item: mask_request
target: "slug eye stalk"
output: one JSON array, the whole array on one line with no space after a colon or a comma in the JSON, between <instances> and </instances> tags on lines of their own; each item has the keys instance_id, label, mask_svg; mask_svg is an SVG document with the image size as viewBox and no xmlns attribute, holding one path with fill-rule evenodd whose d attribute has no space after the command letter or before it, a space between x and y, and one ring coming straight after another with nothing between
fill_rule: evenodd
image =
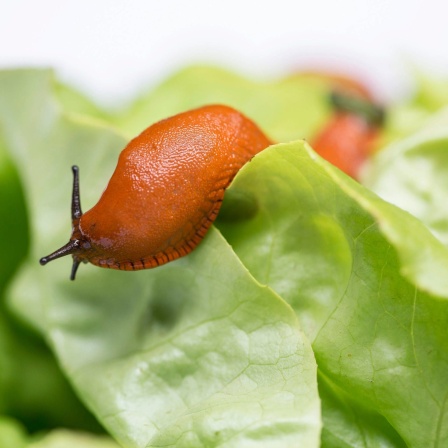
<instances>
[{"instance_id":1,"label":"slug eye stalk","mask_svg":"<svg viewBox=\"0 0 448 448\"><path fill-rule=\"evenodd\" d=\"M361 117L368 123L375 126L381 126L385 119L385 113L383 108L365 98L340 92L335 90L330 95L330 102L335 109L344 112L352 113Z\"/></svg>"},{"instance_id":2,"label":"slug eye stalk","mask_svg":"<svg viewBox=\"0 0 448 448\"><path fill-rule=\"evenodd\" d=\"M49 255L41 258L39 261L42 266L46 265L49 262L68 255L73 255L73 264L71 272L70 279L74 281L77 270L81 261L79 259L76 255L80 250L81 246L81 240L72 237L69 242ZM78 230L79 224L79 220L82 216L82 212L80 202L79 175L79 169L77 165L72 166L73 178L72 200L71 205L71 214L74 231Z\"/></svg>"}]
</instances>

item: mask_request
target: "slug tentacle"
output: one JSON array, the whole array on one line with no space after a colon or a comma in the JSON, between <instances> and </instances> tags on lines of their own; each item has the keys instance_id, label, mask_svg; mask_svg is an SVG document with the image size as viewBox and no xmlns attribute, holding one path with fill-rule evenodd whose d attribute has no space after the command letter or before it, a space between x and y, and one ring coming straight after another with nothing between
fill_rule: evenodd
<instances>
[{"instance_id":1,"label":"slug tentacle","mask_svg":"<svg viewBox=\"0 0 448 448\"><path fill-rule=\"evenodd\" d=\"M49 262L61 257L72 254L79 251L80 244L80 240L70 240L69 242L60 248L49 255L41 258L40 263L41 265L45 265Z\"/></svg>"},{"instance_id":2,"label":"slug tentacle","mask_svg":"<svg viewBox=\"0 0 448 448\"><path fill-rule=\"evenodd\" d=\"M82 213L80 202L79 176L79 170L78 166L74 165L72 166L73 178L72 201L71 209L72 211L72 220L81 219Z\"/></svg>"},{"instance_id":3,"label":"slug tentacle","mask_svg":"<svg viewBox=\"0 0 448 448\"><path fill-rule=\"evenodd\" d=\"M79 234L79 220L82 216L82 212L80 202L79 175L79 169L77 165L72 166L73 178L73 186L72 195L71 212L73 227L72 237L69 242L54 252L47 256L43 257L39 260L41 265L45 265L49 262L61 257L68 255L73 255L73 264L70 279L74 281L77 270L81 261L77 255L83 250L83 242L74 236Z\"/></svg>"},{"instance_id":4,"label":"slug tentacle","mask_svg":"<svg viewBox=\"0 0 448 448\"><path fill-rule=\"evenodd\" d=\"M81 262L80 260L79 260L75 257L73 257L73 261L71 273L70 278L71 281L75 280L76 274L76 273Z\"/></svg>"}]
</instances>

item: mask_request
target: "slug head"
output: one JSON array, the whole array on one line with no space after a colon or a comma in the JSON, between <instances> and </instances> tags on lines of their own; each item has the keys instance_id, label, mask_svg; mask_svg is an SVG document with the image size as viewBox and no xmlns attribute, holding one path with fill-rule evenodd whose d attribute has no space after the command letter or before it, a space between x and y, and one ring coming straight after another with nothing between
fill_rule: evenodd
<instances>
[{"instance_id":1,"label":"slug head","mask_svg":"<svg viewBox=\"0 0 448 448\"><path fill-rule=\"evenodd\" d=\"M385 122L385 113L383 108L369 100L368 98L364 98L360 96L347 93L335 90L330 93L330 102L334 109L338 111L351 113L364 119L366 123L373 127L379 127Z\"/></svg>"},{"instance_id":2,"label":"slug head","mask_svg":"<svg viewBox=\"0 0 448 448\"><path fill-rule=\"evenodd\" d=\"M74 281L77 270L81 262L88 262L85 252L89 250L91 246L82 234L79 227L79 223L82 213L80 202L79 179L79 169L76 165L72 167L73 175L73 185L71 209L72 223L72 234L69 242L51 254L40 259L40 264L44 265L53 260L68 255L73 255L73 264L71 272L70 279Z\"/></svg>"}]
</instances>

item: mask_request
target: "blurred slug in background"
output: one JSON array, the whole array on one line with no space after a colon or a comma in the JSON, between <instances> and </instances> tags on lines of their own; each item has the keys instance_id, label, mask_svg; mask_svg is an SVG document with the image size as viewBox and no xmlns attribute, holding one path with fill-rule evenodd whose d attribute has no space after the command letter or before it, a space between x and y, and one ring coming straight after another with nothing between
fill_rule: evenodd
<instances>
[{"instance_id":1,"label":"blurred slug in background","mask_svg":"<svg viewBox=\"0 0 448 448\"><path fill-rule=\"evenodd\" d=\"M333 108L333 114L328 123L311 139L310 144L318 154L353 178L357 179L364 163L372 153L375 147L383 125L385 116L384 109L375 103L367 89L355 81L338 77L334 87L327 98Z\"/></svg>"}]
</instances>

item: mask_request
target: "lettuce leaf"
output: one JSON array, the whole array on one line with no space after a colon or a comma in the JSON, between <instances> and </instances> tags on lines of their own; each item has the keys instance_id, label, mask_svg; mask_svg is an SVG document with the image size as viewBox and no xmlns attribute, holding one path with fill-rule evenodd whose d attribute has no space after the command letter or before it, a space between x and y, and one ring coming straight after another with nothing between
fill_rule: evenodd
<instances>
[{"instance_id":1,"label":"lettuce leaf","mask_svg":"<svg viewBox=\"0 0 448 448\"><path fill-rule=\"evenodd\" d=\"M51 98L42 97L40 92L51 89L51 79L48 73L27 72L20 75L43 84L35 94L26 92L32 107L41 99L38 109L44 116L52 116L52 126L39 136L39 129L30 129L32 144L15 145L17 129L7 123L6 132L21 175L34 186L27 193L32 233L41 235L33 241L29 258L10 291L11 306L49 339L63 367L79 394L109 431L126 446L192 445L217 446L263 446L271 441L289 446L299 445L318 446L321 424L315 362L310 343L301 331L292 309L270 289L258 283L243 266L217 230L210 231L206 241L193 255L156 270L139 272L130 275L87 267L79 276L83 281L67 282L69 259L53 265L55 269L42 269L36 262L42 253L67 238L68 222L67 218L70 178L69 166L76 160L81 169L83 202L87 207L93 203L112 169L124 141L116 132L89 120L59 113ZM35 172L43 172L50 161L55 177L35 176ZM17 82L18 95L25 87Z\"/></svg>"},{"instance_id":2,"label":"lettuce leaf","mask_svg":"<svg viewBox=\"0 0 448 448\"><path fill-rule=\"evenodd\" d=\"M448 119L448 108L444 108L426 120L425 125L416 132L405 138L392 143L377 154L370 162L363 175L363 182L380 196L414 215L421 220L444 245L448 246L448 210L446 206L446 199L448 195L448 129L446 124Z\"/></svg>"},{"instance_id":3,"label":"lettuce leaf","mask_svg":"<svg viewBox=\"0 0 448 448\"><path fill-rule=\"evenodd\" d=\"M258 216L242 223L219 222L219 227L243 262L258 280L269 285L293 305L305 331L313 341L313 348L323 380L361 401L362 405L384 417L410 446L426 443L435 446L448 436L447 429L441 423L446 417L444 402L446 391L444 378L448 363L447 351L443 349L435 357L426 347L446 347L444 329L448 322L448 285L442 273L448 271L448 252L427 230L424 225L408 214L383 201L315 155L306 144L287 144L264 151L239 173L231 188L243 190L257 202L259 211ZM406 227L406 238L402 238L402 227ZM409 425L410 419L420 424Z\"/></svg>"},{"instance_id":4,"label":"lettuce leaf","mask_svg":"<svg viewBox=\"0 0 448 448\"><path fill-rule=\"evenodd\" d=\"M19 422L11 418L0 415L0 447L11 448L80 448L120 448L110 437L94 435L85 432L64 430L60 429L51 431L47 433L30 436Z\"/></svg>"},{"instance_id":5,"label":"lettuce leaf","mask_svg":"<svg viewBox=\"0 0 448 448\"><path fill-rule=\"evenodd\" d=\"M7 93L0 105L0 132L22 178L30 220L32 241L27 259L8 292L9 307L41 332L48 341L77 393L117 441L128 447L165 446L343 446L438 447L448 443L448 422L446 376L448 357L446 330L448 322L448 250L418 218L383 200L324 161L302 140L275 145L259 154L241 170L227 193L220 218L197 250L187 257L148 272L126 273L82 266L75 283L68 282L71 260L64 258L43 269L37 263L39 257L66 242L69 234L70 164L80 165L83 210L95 204L128 137L159 118L208 102L228 102L258 121L272 138L283 141L307 136L326 117L325 84L296 78L276 83L255 83L218 69L194 67L179 73L122 112L106 114L75 94L62 93L48 71L2 72L0 88Z\"/></svg>"},{"instance_id":6,"label":"lettuce leaf","mask_svg":"<svg viewBox=\"0 0 448 448\"><path fill-rule=\"evenodd\" d=\"M232 106L246 114L258 123L273 141L288 141L300 138L310 138L326 121L331 112L328 96L331 87L329 81L323 78L308 76L295 76L285 79L261 82L253 81L221 68L210 66L191 66L181 70L168 78L155 88L141 95L125 107L108 113L100 108L79 92L70 87L58 83L56 93L59 101L63 104L64 110L108 121L130 138L138 134L150 124L182 111L208 104L224 104Z\"/></svg>"},{"instance_id":7,"label":"lettuce leaf","mask_svg":"<svg viewBox=\"0 0 448 448\"><path fill-rule=\"evenodd\" d=\"M25 448L27 441L27 435L24 427L18 422L11 418L0 415L0 446L4 447L13 448Z\"/></svg>"}]
</instances>

